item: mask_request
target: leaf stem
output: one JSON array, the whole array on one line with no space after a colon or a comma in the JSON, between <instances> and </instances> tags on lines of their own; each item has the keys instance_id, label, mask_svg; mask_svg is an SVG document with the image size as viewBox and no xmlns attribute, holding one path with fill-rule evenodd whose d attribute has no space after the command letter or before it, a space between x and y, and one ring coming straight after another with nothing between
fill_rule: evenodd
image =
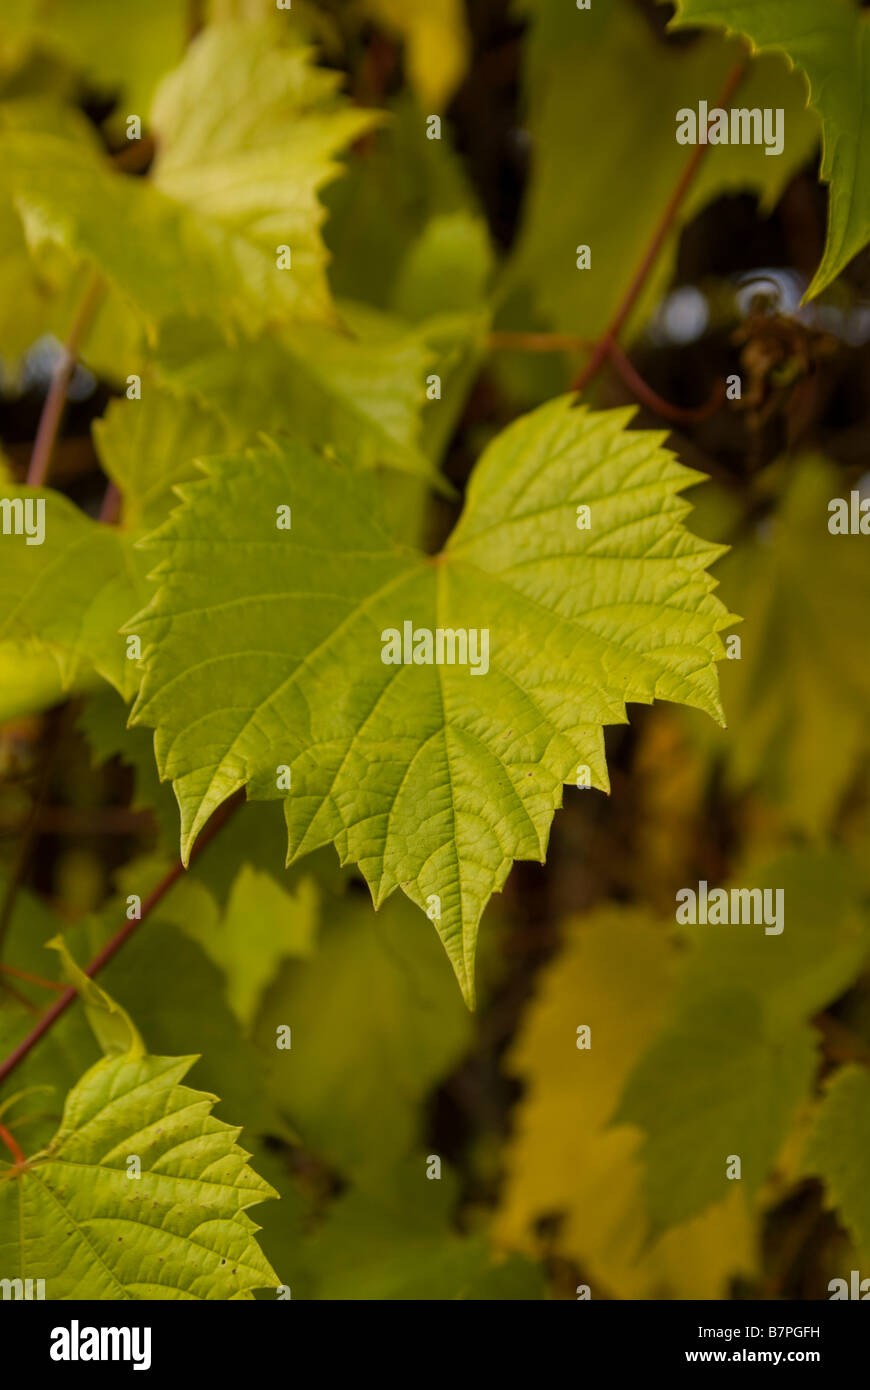
<instances>
[{"instance_id":1,"label":"leaf stem","mask_svg":"<svg viewBox=\"0 0 870 1390\"><path fill-rule=\"evenodd\" d=\"M0 972L28 982L54 992L61 991L64 987L57 982L46 979L23 970L0 962Z\"/></svg>"},{"instance_id":2,"label":"leaf stem","mask_svg":"<svg viewBox=\"0 0 870 1390\"><path fill-rule=\"evenodd\" d=\"M639 265L611 321L594 348L588 361L575 380L571 389L579 393L584 391L600 370L610 355L610 351L635 306L690 187L710 147L706 141L696 146L685 166L650 240ZM714 105L721 107L727 104L743 77L746 69L746 58L741 58L732 68Z\"/></svg>"},{"instance_id":3,"label":"leaf stem","mask_svg":"<svg viewBox=\"0 0 870 1390\"><path fill-rule=\"evenodd\" d=\"M7 1149L12 1155L15 1161L16 1166L25 1166L27 1161L26 1157L9 1129L0 1122L0 1138Z\"/></svg>"},{"instance_id":4,"label":"leaf stem","mask_svg":"<svg viewBox=\"0 0 870 1390\"><path fill-rule=\"evenodd\" d=\"M103 293L103 280L95 272L88 284L66 341L53 373L51 383L43 405L26 479L27 486L42 487L46 482L65 404L68 386L77 362L78 353L83 339L89 329Z\"/></svg>"},{"instance_id":5,"label":"leaf stem","mask_svg":"<svg viewBox=\"0 0 870 1390\"><path fill-rule=\"evenodd\" d=\"M142 903L140 918L126 921L86 968L85 973L93 979L120 949L133 933L185 872L182 862L178 860ZM39 1020L31 1031L0 1065L0 1084L10 1075L34 1046L51 1028L78 995L75 989L67 987L54 1004ZM245 798L243 790L239 790L214 814L193 848L190 858L191 862L203 851Z\"/></svg>"}]
</instances>

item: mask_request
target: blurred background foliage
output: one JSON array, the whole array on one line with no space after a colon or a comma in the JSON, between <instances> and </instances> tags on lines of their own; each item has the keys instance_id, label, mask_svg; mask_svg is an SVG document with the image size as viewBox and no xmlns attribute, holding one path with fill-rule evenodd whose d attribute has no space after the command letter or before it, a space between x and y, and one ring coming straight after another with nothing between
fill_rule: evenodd
<instances>
[{"instance_id":1,"label":"blurred background foliage","mask_svg":"<svg viewBox=\"0 0 870 1390\"><path fill-rule=\"evenodd\" d=\"M743 617L740 658L720 668L728 728L665 705L633 710L631 725L607 730L612 796L567 788L544 866L518 863L482 921L478 1012L467 1014L435 933L399 894L375 915L361 882L324 852L287 871L281 807L246 804L100 976L156 1054L201 1054L192 1083L212 1092L282 1200L258 1208L265 1252L297 1298L573 1298L584 1283L596 1298L827 1297L827 1282L870 1259L866 1144L870 1058L867 569L864 538L828 534L827 500L869 490L870 260L862 254L819 300L800 303L823 247L827 198L818 178L819 128L800 77L775 55L751 62L740 103L785 109L784 156L740 145L712 151L681 208L622 340L648 389L634 423L670 431L670 445L708 480L693 491L692 529L732 547L716 568L725 604ZM251 334L245 374L206 329L144 323L113 288L81 350L51 481L90 516L99 513L107 472L124 496L123 524L137 532L158 524L195 453L292 422L315 436L321 427L303 360L308 343L331 423L383 465L415 453L457 490L432 500L420 471L384 472L384 508L398 534L435 548L448 532L479 449L518 413L566 390L616 308L686 162L674 138L675 109L714 98L743 47L713 32L664 33L670 7L641 0L606 0L582 16L554 0L295 0L290 14L257 0L161 0L120 11L106 0L6 0L0 25L0 139L36 127L81 150L107 152L133 175L148 173L172 100L157 86L205 26L268 24L276 45L308 43L350 96L352 149L322 194L330 292L362 351L321 325L300 345ZM23 648L0 617L0 1052L32 1026L60 965L42 946L62 926L76 960L88 960L123 920L126 894L145 896L177 856L178 815L171 789L158 783L149 734L127 729L124 703L88 663L65 668L51 646ZM81 253L5 192L0 166L0 442L8 476L22 479L49 381L87 277ZM14 1131L28 1152L52 1137L65 1093L99 1052L78 1006L31 1053L4 1095L36 1087ZM788 921L783 938L676 932L674 892L700 881L784 887ZM138 368L160 383L127 429L122 379ZM630 387L608 367L589 392L601 407L635 402ZM743 397L690 419L730 372L742 375ZM443 399L427 404L418 385L433 361L443 377ZM228 109L220 66L203 80L202 100ZM744 1154L743 1183L727 1183L721 1154ZM145 139L129 148L123 122L141 112ZM292 1024L293 1050L275 1052L275 1027ZM184 191L195 182L198 156L174 171ZM592 271L577 273L576 243L592 246ZM441 140L424 138L430 115L442 116ZM430 1155L444 1164L440 1182L425 1178ZM592 1028L591 1051L576 1048L579 1026Z\"/></svg>"}]
</instances>

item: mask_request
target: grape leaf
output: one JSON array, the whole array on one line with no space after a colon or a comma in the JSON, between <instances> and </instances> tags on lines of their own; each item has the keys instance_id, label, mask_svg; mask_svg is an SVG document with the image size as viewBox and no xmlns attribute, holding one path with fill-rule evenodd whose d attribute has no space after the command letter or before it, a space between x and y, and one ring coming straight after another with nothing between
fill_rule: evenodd
<instances>
[{"instance_id":1,"label":"grape leaf","mask_svg":"<svg viewBox=\"0 0 870 1390\"><path fill-rule=\"evenodd\" d=\"M188 49L182 64L162 81L152 108L151 123L158 139L158 155L151 174L156 187L203 216L265 250L274 259L276 244L287 243L292 250L292 275L283 278L301 286L325 312L329 299L325 278L326 254L319 234L324 215L316 194L339 170L333 156L380 121L378 113L348 104L339 94L340 75L315 64L311 49L277 47L268 26L228 23L204 29Z\"/></svg>"},{"instance_id":2,"label":"grape leaf","mask_svg":"<svg viewBox=\"0 0 870 1390\"><path fill-rule=\"evenodd\" d=\"M371 518L378 502L371 479L346 473L294 442L203 463L207 480L180 488L185 503L148 542L161 560L156 598L130 625L147 643L144 676L131 721L156 728L155 748L161 775L174 780L181 813L184 860L212 811L246 782L255 798L279 798L284 767L292 776L285 802L292 858L335 840L342 861L359 863L378 905L398 886L424 910L440 897L439 931L467 999L473 999L473 956L479 918L491 893L501 888L514 858L543 859L552 812L561 804L562 786L583 764L593 785L607 788L602 724L626 722L625 702L675 699L720 716L715 666L723 651L718 631L731 622L706 569L719 550L696 541L681 524L689 505L677 495L696 477L661 447L662 434L626 431L632 411L590 414L566 396L515 422L489 446L474 475L463 515L441 556L433 558L396 545ZM491 631L492 655L480 680L467 665L385 665L383 633L408 621L431 629ZM595 515L592 530L578 529L576 509L586 503ZM278 509L292 504L292 530L277 529Z\"/></svg>"},{"instance_id":3,"label":"grape leaf","mask_svg":"<svg viewBox=\"0 0 870 1390\"><path fill-rule=\"evenodd\" d=\"M320 449L325 448L358 468L391 467L438 482L439 474L419 448L420 412L432 355L421 332L391 323L385 332L375 313L364 308L342 305L347 331L342 335L314 325L229 346L209 324L172 321L164 325L155 345L155 358L162 377L170 389L190 395L223 418L251 443L262 432L272 435L288 433Z\"/></svg>"},{"instance_id":4,"label":"grape leaf","mask_svg":"<svg viewBox=\"0 0 870 1390\"><path fill-rule=\"evenodd\" d=\"M67 1097L62 1123L50 1145L19 1168L0 1160L0 1266L23 1278L44 1279L49 1299L251 1299L253 1290L280 1282L255 1242L256 1227L246 1209L277 1193L248 1166L246 1153L236 1142L239 1131L210 1115L215 1097L180 1084L195 1058L119 1057L102 1059L84 1075ZM130 1155L139 1156L142 1176L132 1181L127 1169Z\"/></svg>"},{"instance_id":5,"label":"grape leaf","mask_svg":"<svg viewBox=\"0 0 870 1390\"><path fill-rule=\"evenodd\" d=\"M0 641L16 643L25 651L53 660L61 689L67 691L90 665L110 680L129 698L137 684L132 664L125 660L125 641L119 634L120 625L149 591L141 586L128 543L119 533L90 519L66 498L50 489L35 489L6 485L5 496L12 502L19 501L23 509L32 505L31 527L37 527L40 502L44 508L43 542L31 544L23 533L7 540L0 549Z\"/></svg>"},{"instance_id":6,"label":"grape leaf","mask_svg":"<svg viewBox=\"0 0 870 1390\"><path fill-rule=\"evenodd\" d=\"M764 864L745 863L734 877L734 885L782 891L782 932L768 936L762 926L738 923L685 925L682 929L690 946L670 1020L632 1070L616 1118L640 1126L647 1135L644 1149L649 1207L658 1230L697 1214L730 1190L725 1161L733 1154L741 1158L740 1186L750 1196L761 1187L778 1155L799 1105L808 1093L816 1062L815 1036L805 1021L849 986L866 958L870 944L866 914L860 905L860 878L844 853L794 853Z\"/></svg>"},{"instance_id":7,"label":"grape leaf","mask_svg":"<svg viewBox=\"0 0 870 1390\"><path fill-rule=\"evenodd\" d=\"M206 454L222 452L243 443L248 436L203 404L177 395L146 379L140 400L112 400L103 417L93 424L94 442L103 471L116 485L122 497L122 522L129 532L139 534L161 523L177 500L172 490L175 484L196 477L195 458Z\"/></svg>"},{"instance_id":8,"label":"grape leaf","mask_svg":"<svg viewBox=\"0 0 870 1390\"><path fill-rule=\"evenodd\" d=\"M660 221L690 152L676 142L675 112L705 99L712 105L741 53L741 45L710 34L690 46L665 45L654 37L647 19L631 0L611 0L586 12L544 0L525 0L532 23L525 52L528 124L532 142L532 176L516 251L508 268L505 289L531 288L538 312L557 329L595 339L604 332ZM727 192L756 192L765 208L772 207L795 171L812 154L819 133L816 119L806 112L803 79L788 72L782 59L770 55L751 67L739 89L741 105L784 108L786 143L781 157L768 157L760 144L712 147L682 204L628 326L630 332L642 323L672 275L680 231L709 204ZM581 243L591 247L591 269L577 270L575 248ZM639 122L638 108L649 114Z\"/></svg>"},{"instance_id":9,"label":"grape leaf","mask_svg":"<svg viewBox=\"0 0 870 1390\"><path fill-rule=\"evenodd\" d=\"M779 463L788 469L774 514L724 559L718 572L725 596L746 618L741 630L741 659L724 662L721 674L723 698L733 736L726 739L692 721L692 733L724 767L730 789L740 792L754 786L771 798L789 823L817 838L828 828L867 748L866 710L870 695L870 674L865 657L865 616L870 599L864 537L828 533L828 500L849 495L838 470L829 462L811 454Z\"/></svg>"},{"instance_id":10,"label":"grape leaf","mask_svg":"<svg viewBox=\"0 0 870 1390\"><path fill-rule=\"evenodd\" d=\"M252 1022L265 986L274 978L284 959L306 957L312 954L317 923L317 893L312 879L304 879L292 895L279 885L273 877L248 865L241 865L225 912L221 918L216 910L193 915L173 909L171 914L183 929L195 939L224 973L228 1002L241 1023L248 1028Z\"/></svg>"},{"instance_id":11,"label":"grape leaf","mask_svg":"<svg viewBox=\"0 0 870 1390\"><path fill-rule=\"evenodd\" d=\"M114 171L96 152L41 130L11 130L4 141L4 173L33 248L57 243L91 263L130 302L151 334L162 320L181 314L214 318L230 334L233 328L256 332L271 322L300 318L335 321L325 278L326 255L319 235L323 214L316 192L339 171L331 156L377 120L374 114L345 106L337 97L335 77L315 67L308 51L277 49L260 26L222 26L199 35L179 68L162 83L153 108L161 148L150 179L131 178ZM290 247L290 267L279 267L279 246ZM230 92L242 94L227 107Z\"/></svg>"},{"instance_id":12,"label":"grape leaf","mask_svg":"<svg viewBox=\"0 0 870 1390\"><path fill-rule=\"evenodd\" d=\"M221 1095L221 1109L249 1129L280 1134L283 1123L268 1097L261 1058L242 1032L224 997L224 978L191 936L170 923L191 903L190 892L212 901L201 883L191 877L176 885L149 918L147 928L136 932L100 973L100 983L117 1007L136 1016L149 1052L164 1055L185 1055L195 1047L200 1055L195 1076L202 1086ZM3 1099L19 1088L39 1087L39 1099L28 1106L26 1120L16 1108L14 1128L34 1146L48 1145L59 1122L63 1097L99 1054L85 1010L77 1006L68 1009L3 1086ZM44 948L58 929L58 920L32 895L20 889L4 946L4 961L41 978L59 978L55 955ZM34 1016L25 999L39 1010L45 1005L45 990L18 979L15 995L4 990L0 972L0 1055L5 1056L33 1028ZM124 896L109 902L100 913L64 930L63 941L79 960L92 959L124 923L127 904ZM136 892L143 900L160 876L148 861L136 860L120 874L122 894Z\"/></svg>"},{"instance_id":13,"label":"grape leaf","mask_svg":"<svg viewBox=\"0 0 870 1390\"><path fill-rule=\"evenodd\" d=\"M816 1063L814 1034L804 1023L772 1035L765 1025L762 1006L750 990L722 988L685 1003L677 1021L662 1033L639 1061L628 1081L616 1119L643 1128L647 1197L654 1231L660 1232L699 1213L726 1194L732 1182L727 1170L734 1157L740 1160L739 1184L749 1200L758 1192L778 1154L799 1105L808 1093Z\"/></svg>"},{"instance_id":14,"label":"grape leaf","mask_svg":"<svg viewBox=\"0 0 870 1390\"><path fill-rule=\"evenodd\" d=\"M805 1174L821 1176L830 1202L854 1239L859 1255L870 1257L870 1203L867 1192L867 1155L870 1150L870 1078L862 1067L850 1065L839 1069L830 1079L802 1155L802 1167Z\"/></svg>"},{"instance_id":15,"label":"grape leaf","mask_svg":"<svg viewBox=\"0 0 870 1390\"><path fill-rule=\"evenodd\" d=\"M440 111L449 101L467 71L469 59L470 38L464 12L464 0L366 0L366 8L373 18L405 40L408 80L426 111Z\"/></svg>"},{"instance_id":16,"label":"grape leaf","mask_svg":"<svg viewBox=\"0 0 870 1390\"><path fill-rule=\"evenodd\" d=\"M822 180L831 185L827 237L822 259L805 297L812 298L829 285L870 239L870 147L867 136L870 125L870 93L866 74L870 57L870 27L865 16L854 0L827 0L822 7L813 0L676 0L677 14L671 24L675 27L717 26L746 36L756 50L784 52L791 63L807 77L810 103L821 119L823 135Z\"/></svg>"},{"instance_id":17,"label":"grape leaf","mask_svg":"<svg viewBox=\"0 0 870 1390\"><path fill-rule=\"evenodd\" d=\"M344 1173L381 1175L387 1164L402 1158L419 1142L423 1098L458 1062L469 1040L469 1021L433 932L414 932L408 920L413 910L403 901L392 901L375 920L364 901L344 898L326 907L317 948L309 960L288 962L266 990L253 1035L268 1063L273 1100L303 1141ZM291 1028L291 1047L278 1049L276 1029L283 1024Z\"/></svg>"},{"instance_id":18,"label":"grape leaf","mask_svg":"<svg viewBox=\"0 0 870 1390\"><path fill-rule=\"evenodd\" d=\"M535 1232L543 1218L555 1219L555 1250L576 1261L591 1281L592 1293L625 1298L718 1298L726 1294L730 1278L753 1273L757 1261L754 1223L736 1191L703 1213L650 1240L640 1133L634 1125L612 1124L612 1116L630 1071L661 1030L671 1004L679 956L660 925L638 910L602 909L589 919L566 923L562 948L546 968L508 1057L508 1069L524 1083L523 1095L516 1114L515 1135L506 1156L507 1182L494 1233L502 1243L534 1253L541 1248ZM590 1028L589 1048L578 1048L577 1028Z\"/></svg>"},{"instance_id":19,"label":"grape leaf","mask_svg":"<svg viewBox=\"0 0 870 1390\"><path fill-rule=\"evenodd\" d=\"M127 103L126 110L144 117L155 86L163 72L182 57L187 36L187 12L184 0L151 0L147 6L133 6L120 22L115 0L78 0L74 6L56 4L56 0L25 0L13 26L3 13L4 38L14 37L19 45L31 45L57 54L85 75L90 82Z\"/></svg>"},{"instance_id":20,"label":"grape leaf","mask_svg":"<svg viewBox=\"0 0 870 1390\"><path fill-rule=\"evenodd\" d=\"M451 1171L443 1169L438 1181L426 1179L426 1159L422 1156L377 1174L339 1197L330 1209L326 1221L300 1252L304 1296L324 1300L375 1300L538 1299L542 1297L541 1272L529 1262L516 1257L496 1264L487 1240L481 1236L462 1237L452 1228L451 1217L457 1198L457 1183Z\"/></svg>"}]
</instances>

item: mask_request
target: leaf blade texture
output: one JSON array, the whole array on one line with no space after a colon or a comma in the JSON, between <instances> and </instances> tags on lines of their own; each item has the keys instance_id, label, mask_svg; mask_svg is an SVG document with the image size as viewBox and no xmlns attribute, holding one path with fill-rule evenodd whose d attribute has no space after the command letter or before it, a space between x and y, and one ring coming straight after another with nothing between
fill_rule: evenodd
<instances>
[{"instance_id":1,"label":"leaf blade texture","mask_svg":"<svg viewBox=\"0 0 870 1390\"><path fill-rule=\"evenodd\" d=\"M47 1299L233 1299L253 1297L251 1290L279 1283L253 1237L257 1229L246 1209L276 1193L247 1164L248 1155L235 1143L239 1132L210 1115L215 1098L180 1084L194 1059L122 1056L98 1061L68 1094L61 1125L48 1149L30 1158L23 1169L0 1164L0 1255L3 1267L17 1270L22 1278L45 1278ZM129 1154L141 1158L141 1177L130 1179L126 1166Z\"/></svg>"},{"instance_id":2,"label":"leaf blade texture","mask_svg":"<svg viewBox=\"0 0 870 1390\"><path fill-rule=\"evenodd\" d=\"M731 622L706 568L721 551L695 539L681 523L690 506L678 495L696 476L661 447L663 435L626 430L631 410L590 414L566 396L517 421L492 442L478 466L463 516L443 552L432 558L392 541L376 522L377 498L371 479L345 472L295 442L203 463L206 480L178 489L185 503L152 538L159 589L150 607L131 622L147 643L143 681L132 718L156 729L155 749L162 777L174 780L182 816L182 851L185 858L212 811L241 786L260 799L285 796L291 858L335 841L341 861L359 863L377 905L398 887L425 910L440 898L439 931L467 999L473 998L473 957L480 915L516 858L544 860L551 818L582 763L593 785L607 789L602 725L626 721L626 701L678 700L721 718L715 667L723 652L719 630ZM415 630L492 632L492 654L477 680L468 664L384 663L384 634L411 621ZM276 530L275 512L292 501L292 531ZM577 528L576 509L582 502L595 512L591 531ZM281 766L292 771L290 793L277 786Z\"/></svg>"}]
</instances>

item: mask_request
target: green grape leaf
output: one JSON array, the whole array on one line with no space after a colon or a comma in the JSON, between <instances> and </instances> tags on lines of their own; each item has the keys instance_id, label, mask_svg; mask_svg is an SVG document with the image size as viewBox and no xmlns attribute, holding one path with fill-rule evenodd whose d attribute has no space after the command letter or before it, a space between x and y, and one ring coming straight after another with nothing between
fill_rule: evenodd
<instances>
[{"instance_id":1,"label":"green grape leaf","mask_svg":"<svg viewBox=\"0 0 870 1390\"><path fill-rule=\"evenodd\" d=\"M555 328L594 339L604 333L662 217L691 151L676 142L676 112L704 100L713 105L741 51L741 44L710 34L690 46L666 46L654 37L647 19L631 0L610 0L585 12L544 0L525 0L532 23L526 49L528 121L532 142L532 176L518 244L507 273L506 290L530 286L537 311ZM677 214L628 327L629 333L644 321L672 275L680 231L707 206L723 194L748 191L758 194L764 208L772 207L797 169L810 157L818 137L817 121L805 111L805 83L774 56L752 65L739 89L740 105L781 108L785 111L785 149L779 157L767 157L763 145L712 146ZM591 269L578 271L575 250L580 244L591 247ZM649 117L638 121L639 108Z\"/></svg>"},{"instance_id":2,"label":"green grape leaf","mask_svg":"<svg viewBox=\"0 0 870 1390\"><path fill-rule=\"evenodd\" d=\"M277 1193L248 1166L246 1153L236 1142L239 1131L211 1116L215 1097L181 1085L195 1058L105 1057L88 1071L67 1096L62 1123L51 1143L22 1167L0 1161L0 1266L23 1278L44 1279L48 1299L251 1299L253 1290L280 1282L259 1249L248 1208ZM133 1181L127 1164L132 1155L141 1161L141 1176Z\"/></svg>"},{"instance_id":3,"label":"green grape leaf","mask_svg":"<svg viewBox=\"0 0 870 1390\"><path fill-rule=\"evenodd\" d=\"M112 681L127 698L132 695L137 681L132 662L127 662L120 627L149 591L142 586L129 544L120 533L89 518L66 498L50 489L36 489L7 485L4 489L13 523L19 516L21 533L9 537L0 548L0 643L16 643L26 654L35 653L48 674L48 657L53 662L60 688L67 692L90 667Z\"/></svg>"},{"instance_id":4,"label":"green grape leaf","mask_svg":"<svg viewBox=\"0 0 870 1390\"><path fill-rule=\"evenodd\" d=\"M739 792L754 786L774 801L788 823L817 838L829 827L868 747L866 716L870 685L864 638L870 591L864 536L830 534L828 503L835 498L851 499L838 468L817 456L791 459L775 513L724 559L718 572L725 597L746 617L740 633L741 659L725 661L721 671L723 698L733 736L722 740L715 731L694 727L694 733L724 765L729 788Z\"/></svg>"},{"instance_id":5,"label":"green grape leaf","mask_svg":"<svg viewBox=\"0 0 870 1390\"><path fill-rule=\"evenodd\" d=\"M740 1186L750 1198L762 1186L783 1145L800 1103L807 1097L816 1063L815 1036L806 1021L850 985L870 951L870 929L860 901L860 877L843 852L811 855L803 851L763 864L745 863L731 885L782 893L779 932L767 933L763 925L702 923L680 926L689 949L669 1021L636 1064L627 1083L616 1118L644 1129L648 1201L655 1228L662 1229L699 1213L730 1190L725 1164L733 1155L741 1159Z\"/></svg>"},{"instance_id":6,"label":"green grape leaf","mask_svg":"<svg viewBox=\"0 0 870 1390\"><path fill-rule=\"evenodd\" d=\"M717 26L747 36L755 50L783 52L808 81L810 104L821 120L823 136L822 179L831 186L827 235L822 259L805 297L812 298L828 286L870 239L870 93L866 76L870 55L870 27L858 4L851 0L828 0L821 6L814 0L676 0L677 14L671 24L675 27ZM756 104L741 99L741 106Z\"/></svg>"},{"instance_id":7,"label":"green grape leaf","mask_svg":"<svg viewBox=\"0 0 870 1390\"><path fill-rule=\"evenodd\" d=\"M101 971L99 981L117 1008L135 1016L148 1051L162 1055L186 1055L196 1049L200 1056L195 1074L200 1085L221 1095L221 1111L251 1130L274 1134L282 1132L281 1118L269 1100L261 1057L242 1032L225 998L224 977L191 935L174 924L180 917L214 920L214 900L199 880L199 873L180 881L150 915L146 929L137 930ZM1 1104L17 1088L39 1087L40 1097L14 1116L15 1132L32 1147L48 1145L58 1124L64 1095L100 1054L85 1010L74 1005L62 1016L4 1084ZM58 929L58 921L34 896L21 889L16 896L15 910L4 943L4 961L39 978L58 978L60 961L45 947ZM126 919L126 893L136 893L143 901L168 866L135 859L119 876L122 896L74 926L66 926L62 938L78 959L89 960L99 953ZM14 994L5 989L0 971L0 1056L5 1056L33 1028L34 1016L26 1001L40 1009L47 1003L44 989L17 978ZM223 852L233 856L236 845Z\"/></svg>"},{"instance_id":8,"label":"green grape leaf","mask_svg":"<svg viewBox=\"0 0 870 1390\"><path fill-rule=\"evenodd\" d=\"M731 1278L752 1275L757 1265L755 1222L735 1190L707 1210L651 1238L640 1133L636 1126L611 1121L629 1073L660 1033L672 1005L679 954L659 923L638 910L602 909L586 920L572 920L564 926L562 947L539 978L537 992L508 1055L508 1069L524 1083L506 1159L507 1180L495 1228L496 1238L508 1246L540 1254L540 1221L559 1217L555 1238L557 1253L574 1260L589 1277L592 1294L623 1298L717 1298L726 1296ZM579 1047L578 1028L589 1028L588 1047Z\"/></svg>"},{"instance_id":9,"label":"green grape leaf","mask_svg":"<svg viewBox=\"0 0 870 1390\"><path fill-rule=\"evenodd\" d=\"M181 59L188 35L188 15L185 0L151 0L147 6L133 6L120 23L115 0L78 0L74 6L59 4L54 0L24 0L12 26L5 12L3 18L4 39L14 36L18 43L57 54L86 76L91 83L126 103L124 111L144 119L156 84L167 68Z\"/></svg>"},{"instance_id":10,"label":"green grape leaf","mask_svg":"<svg viewBox=\"0 0 870 1390\"><path fill-rule=\"evenodd\" d=\"M330 211L324 235L333 256L330 279L337 298L365 302L382 309L395 309L395 290L406 260L433 219L459 214L480 219L482 214L469 176L452 143L449 124L443 123L441 140L427 139L427 123L413 97L403 90L388 105L388 121L364 159L351 162L344 177L330 185L324 196ZM459 273L459 285L468 284L470 267L464 264ZM440 286L450 302L456 296L452 282ZM474 247L467 247L468 253L476 258Z\"/></svg>"},{"instance_id":11,"label":"green grape leaf","mask_svg":"<svg viewBox=\"0 0 870 1390\"><path fill-rule=\"evenodd\" d=\"M380 1174L389 1163L404 1158L420 1140L423 1097L456 1065L470 1040L469 1017L458 995L434 932L415 932L410 905L400 900L391 901L375 919L363 900L344 897L325 907L317 948L309 960L288 962L267 989L254 1027L254 1038L268 1063L273 1101L305 1143L344 1173ZM284 1024L291 1028L290 1048L278 1048L276 1030Z\"/></svg>"},{"instance_id":12,"label":"green grape leaf","mask_svg":"<svg viewBox=\"0 0 870 1390\"><path fill-rule=\"evenodd\" d=\"M245 864L240 868L223 916L206 910L196 914L172 912L180 927L193 937L224 973L227 999L238 1019L247 1028L251 1025L265 986L274 978L285 959L311 956L318 920L318 898L313 880L305 878L291 894L270 875Z\"/></svg>"},{"instance_id":13,"label":"green grape leaf","mask_svg":"<svg viewBox=\"0 0 870 1390\"><path fill-rule=\"evenodd\" d=\"M162 522L177 502L173 485L198 476L194 460L206 454L223 452L247 441L247 433L231 427L225 419L201 403L179 396L146 379L140 400L111 400L104 416L93 423L93 438L101 466L122 495L122 524L131 533L141 534Z\"/></svg>"},{"instance_id":14,"label":"green grape leaf","mask_svg":"<svg viewBox=\"0 0 870 1390\"><path fill-rule=\"evenodd\" d=\"M170 389L189 395L228 421L234 430L252 443L261 432L276 436L286 432L359 468L390 467L444 484L419 446L420 412L425 396L427 371L434 362L422 332L388 320L387 327L374 312L358 306L341 305L347 329L343 335L315 324L228 347L217 331L205 323L170 322L163 326L155 347L155 359L163 380Z\"/></svg>"},{"instance_id":15,"label":"green grape leaf","mask_svg":"<svg viewBox=\"0 0 870 1390\"><path fill-rule=\"evenodd\" d=\"M540 1299L543 1295L540 1269L517 1257L497 1263L486 1239L480 1236L462 1237L454 1230L451 1218L457 1199L457 1183L451 1171L442 1169L438 1181L426 1180L427 1159L422 1156L378 1173L339 1197L333 1204L324 1223L299 1254L304 1296L324 1300L397 1300Z\"/></svg>"},{"instance_id":16,"label":"green grape leaf","mask_svg":"<svg viewBox=\"0 0 870 1390\"><path fill-rule=\"evenodd\" d=\"M870 1201L867 1190L867 1155L870 1150L870 1079L865 1069L850 1064L835 1072L828 1082L826 1092L803 1150L801 1163L805 1174L822 1177L830 1204L853 1238L859 1254L865 1258L870 1257Z\"/></svg>"},{"instance_id":17,"label":"green grape leaf","mask_svg":"<svg viewBox=\"0 0 870 1390\"><path fill-rule=\"evenodd\" d=\"M253 798L284 798L293 858L335 840L342 862L359 863L378 905L398 887L432 914L467 999L473 999L473 958L479 919L490 895L501 888L514 858L544 860L550 821L569 779L607 788L602 725L626 722L626 701L678 700L720 717L715 664L724 653L718 631L732 622L706 569L720 551L693 538L682 523L689 506L678 494L697 477L662 448L662 434L627 431L632 410L590 414L566 396L515 422L490 445L474 473L463 515L441 555L430 558L392 541L373 519L378 499L372 479L345 472L293 442L203 463L206 480L179 489L185 503L149 541L160 561L156 598L130 625L147 643L142 684L131 720L154 727L158 767L175 785L181 811L183 858L215 808L246 783ZM384 662L417 627L428 630L432 659L439 630L446 664ZM577 507L590 507L591 529L579 529ZM291 506L292 530L275 523Z\"/></svg>"},{"instance_id":18,"label":"green grape leaf","mask_svg":"<svg viewBox=\"0 0 870 1390\"><path fill-rule=\"evenodd\" d=\"M653 1229L660 1232L699 1213L722 1198L737 1177L748 1200L759 1191L781 1148L798 1106L808 1093L816 1063L814 1034L806 1025L797 1025L772 1037L765 1030L762 1006L749 990L720 989L685 1005L679 1019L657 1038L638 1063L627 1084L616 1118L645 1130L646 1189ZM735 1158L741 1169L728 1172Z\"/></svg>"}]
</instances>

